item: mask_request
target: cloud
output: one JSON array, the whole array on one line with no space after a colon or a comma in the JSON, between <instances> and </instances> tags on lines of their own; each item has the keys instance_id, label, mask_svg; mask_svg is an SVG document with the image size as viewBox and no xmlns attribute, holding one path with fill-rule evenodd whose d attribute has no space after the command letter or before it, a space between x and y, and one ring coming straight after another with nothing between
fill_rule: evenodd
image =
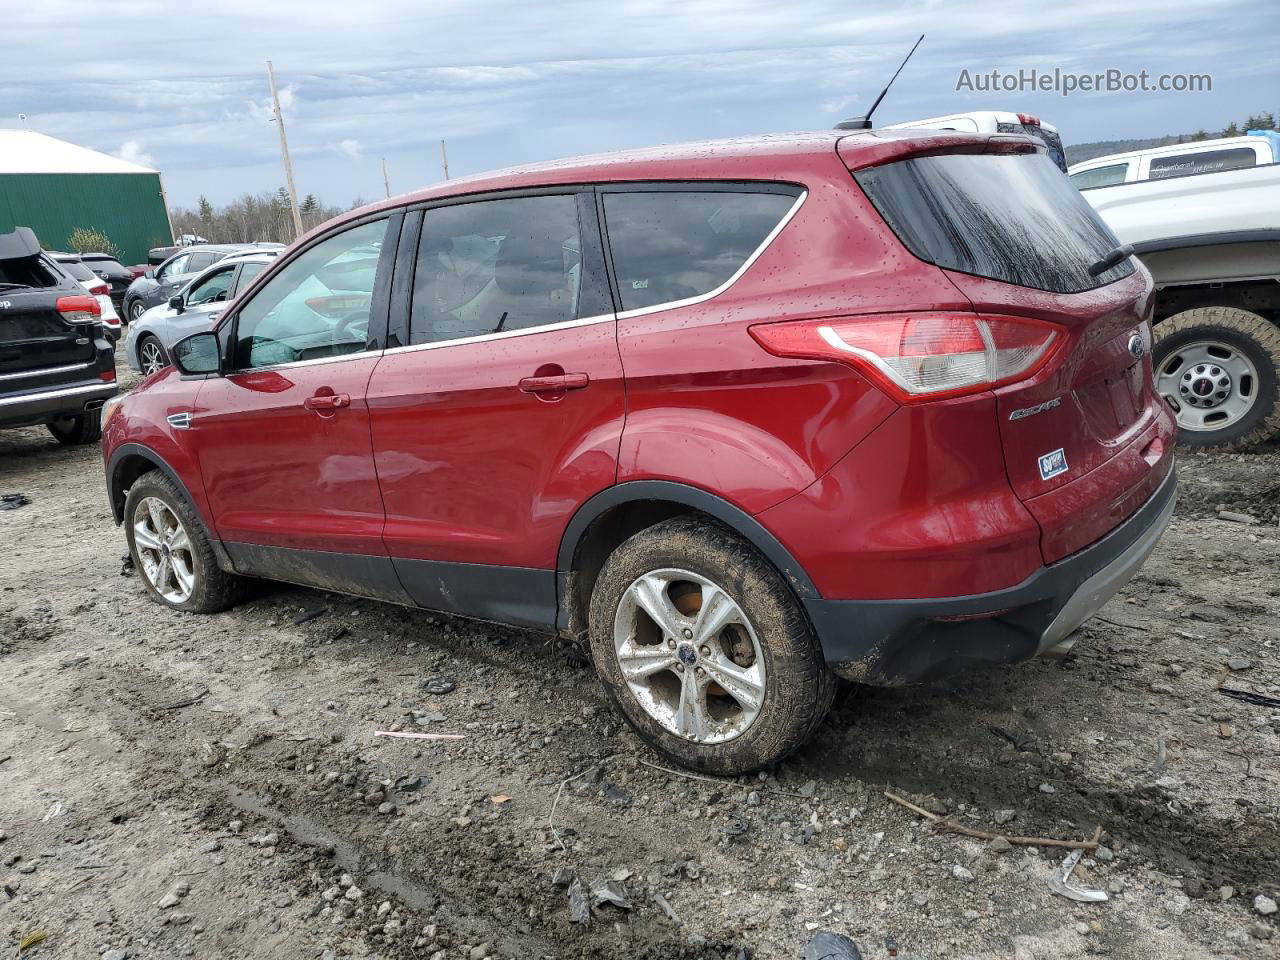
<instances>
[{"instance_id":1,"label":"cloud","mask_svg":"<svg viewBox=\"0 0 1280 960\"><path fill-rule=\"evenodd\" d=\"M144 150L141 144L135 140L129 140L124 142L118 150L114 151L113 155L127 162L150 168L156 167L152 156Z\"/></svg>"},{"instance_id":2,"label":"cloud","mask_svg":"<svg viewBox=\"0 0 1280 960\"><path fill-rule=\"evenodd\" d=\"M363 150L363 146L360 141L352 138L347 138L338 142L333 145L333 149L354 159L358 159L362 156Z\"/></svg>"},{"instance_id":3,"label":"cloud","mask_svg":"<svg viewBox=\"0 0 1280 960\"><path fill-rule=\"evenodd\" d=\"M261 121L274 121L274 110L270 94L258 100L250 100L247 104L248 115L253 119ZM277 93L282 114L290 119L298 103L297 85L291 84L282 88L278 88Z\"/></svg>"}]
</instances>

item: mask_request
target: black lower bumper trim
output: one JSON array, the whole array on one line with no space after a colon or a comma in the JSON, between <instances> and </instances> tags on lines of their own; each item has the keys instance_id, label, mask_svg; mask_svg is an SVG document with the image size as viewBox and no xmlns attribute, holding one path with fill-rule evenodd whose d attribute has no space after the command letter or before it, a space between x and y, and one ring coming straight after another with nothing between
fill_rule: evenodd
<instances>
[{"instance_id":1,"label":"black lower bumper trim","mask_svg":"<svg viewBox=\"0 0 1280 960\"><path fill-rule=\"evenodd\" d=\"M1160 487L1135 514L1095 544L1038 571L1013 588L965 597L893 600L803 600L830 667L840 675L854 681L882 685L922 682L968 665L1018 662L1044 652L1046 643L1057 642L1062 624L1058 614L1081 607L1079 593L1120 586L1131 577L1164 530L1176 496L1176 478L1172 469ZM1085 606L1085 617L1097 608Z\"/></svg>"}]
</instances>

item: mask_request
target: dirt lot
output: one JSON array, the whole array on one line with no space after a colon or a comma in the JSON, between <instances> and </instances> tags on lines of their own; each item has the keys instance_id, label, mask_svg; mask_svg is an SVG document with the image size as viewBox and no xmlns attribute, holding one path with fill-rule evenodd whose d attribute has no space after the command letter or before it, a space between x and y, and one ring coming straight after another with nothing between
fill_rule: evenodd
<instances>
[{"instance_id":1,"label":"dirt lot","mask_svg":"<svg viewBox=\"0 0 1280 960\"><path fill-rule=\"evenodd\" d=\"M588 666L551 638L297 588L265 585L253 600L222 616L173 614L148 600L138 576L120 576L124 541L106 509L98 450L60 448L40 429L0 433L0 493L24 492L33 502L0 518L0 953L36 930L48 936L23 956L135 958L212 957L631 958L794 957L817 928L851 934L869 959L887 957L887 936L914 958L1183 958L1280 956L1276 919L1255 910L1255 896L1280 897L1280 709L1224 696L1223 686L1280 698L1280 448L1239 456L1182 458L1183 494L1173 526L1141 576L1088 625L1072 656L966 677L949 689L847 690L811 745L774 772L737 782L693 780L667 771L607 707ZM1065 850L1004 846L936 832L882 795L888 787L972 827L1038 837L1085 837L1101 824L1106 847L1085 859L1078 881L1111 892L1106 904L1074 903L1045 885ZM572 923L566 888L572 871L588 886L611 875L630 908L600 904L586 926ZM393 727L466 734L452 743L374 738ZM1220 509L1253 515L1257 526L1217 519Z\"/></svg>"}]
</instances>

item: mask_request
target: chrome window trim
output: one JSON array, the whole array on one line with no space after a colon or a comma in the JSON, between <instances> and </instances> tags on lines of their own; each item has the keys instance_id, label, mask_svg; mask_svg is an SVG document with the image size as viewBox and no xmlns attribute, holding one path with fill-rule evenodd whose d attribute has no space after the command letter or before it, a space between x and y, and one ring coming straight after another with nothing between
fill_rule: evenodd
<instances>
[{"instance_id":1,"label":"chrome window trim","mask_svg":"<svg viewBox=\"0 0 1280 960\"><path fill-rule=\"evenodd\" d=\"M746 259L734 274L720 285L712 290L696 296L675 301L669 301L641 308L619 311L616 318L621 321L654 313L702 303L718 296L733 286L764 252L793 218L808 197L808 189L802 189L792 206L784 215L756 249ZM606 244L609 245L606 210ZM673 192L698 192L696 188L691 186L690 190ZM724 191L750 193L750 190L744 189L740 191ZM627 193L624 189L615 193Z\"/></svg>"},{"instance_id":2,"label":"chrome window trim","mask_svg":"<svg viewBox=\"0 0 1280 960\"><path fill-rule=\"evenodd\" d=\"M387 354L434 349L459 345L486 342L592 325L615 320L614 314L610 313L526 328L418 344L412 344L388 348L383 352Z\"/></svg>"},{"instance_id":3,"label":"chrome window trim","mask_svg":"<svg viewBox=\"0 0 1280 960\"><path fill-rule=\"evenodd\" d=\"M71 372L88 369L95 366L96 360L83 363L57 366L13 373L0 374L0 381L6 381Z\"/></svg>"},{"instance_id":4,"label":"chrome window trim","mask_svg":"<svg viewBox=\"0 0 1280 960\"><path fill-rule=\"evenodd\" d=\"M222 376L226 377L295 368L315 366L358 358L364 356L381 355L384 351L380 349L371 350L366 348L358 351L330 356L270 365L241 368L226 371Z\"/></svg>"}]
</instances>

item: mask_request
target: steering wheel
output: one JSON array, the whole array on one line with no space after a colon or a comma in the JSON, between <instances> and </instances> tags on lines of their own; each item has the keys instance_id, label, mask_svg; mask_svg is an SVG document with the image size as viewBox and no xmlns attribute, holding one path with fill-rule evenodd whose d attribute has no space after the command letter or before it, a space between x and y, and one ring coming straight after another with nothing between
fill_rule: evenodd
<instances>
[{"instance_id":1,"label":"steering wheel","mask_svg":"<svg viewBox=\"0 0 1280 960\"><path fill-rule=\"evenodd\" d=\"M346 342L345 338L350 335L353 340L356 332L362 332L367 340L369 315L369 310L357 310L340 319L334 328L335 342ZM357 331L355 327L359 323L363 323L363 331Z\"/></svg>"}]
</instances>

